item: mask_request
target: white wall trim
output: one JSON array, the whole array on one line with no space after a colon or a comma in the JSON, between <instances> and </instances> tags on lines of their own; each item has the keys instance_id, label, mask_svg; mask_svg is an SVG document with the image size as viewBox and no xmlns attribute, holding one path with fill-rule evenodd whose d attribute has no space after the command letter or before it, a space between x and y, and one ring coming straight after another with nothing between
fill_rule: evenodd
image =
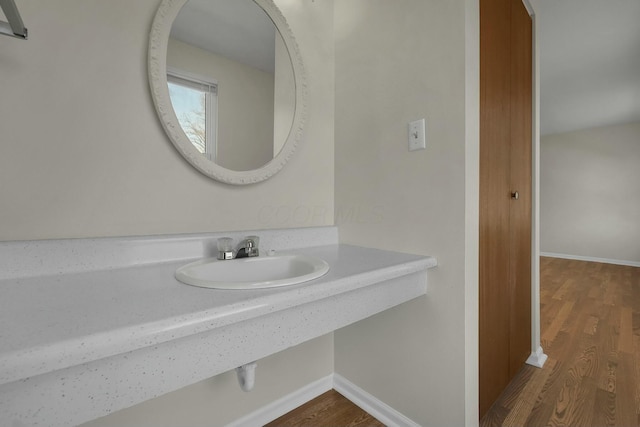
<instances>
[{"instance_id":1,"label":"white wall trim","mask_svg":"<svg viewBox=\"0 0 640 427\"><path fill-rule=\"evenodd\" d=\"M384 424L389 427L420 427L420 425L373 396L338 374L334 374L334 389L358 406L364 410Z\"/></svg>"},{"instance_id":2,"label":"white wall trim","mask_svg":"<svg viewBox=\"0 0 640 427\"><path fill-rule=\"evenodd\" d=\"M464 317L465 348L464 379L464 418L466 427L476 427L479 423L479 333L478 329L479 309L479 220L480 118L480 15L478 0L465 0L465 142L465 242Z\"/></svg>"},{"instance_id":3,"label":"white wall trim","mask_svg":"<svg viewBox=\"0 0 640 427\"><path fill-rule=\"evenodd\" d=\"M269 404L226 425L226 427L253 427L266 424L276 419L333 388L334 379L332 374L315 381Z\"/></svg>"},{"instance_id":4,"label":"white wall trim","mask_svg":"<svg viewBox=\"0 0 640 427\"><path fill-rule=\"evenodd\" d=\"M546 359L541 347L540 278L540 265L539 261L540 247L540 45L538 41L540 24L535 13L535 8L531 1L523 0L532 19L533 61L532 65L533 93L532 147L532 213L531 284L531 355L526 362L535 366L542 367Z\"/></svg>"},{"instance_id":5,"label":"white wall trim","mask_svg":"<svg viewBox=\"0 0 640 427\"><path fill-rule=\"evenodd\" d=\"M530 1L528 0L522 0L522 2L523 4L530 16L533 16L534 14L534 9Z\"/></svg>"},{"instance_id":6,"label":"white wall trim","mask_svg":"<svg viewBox=\"0 0 640 427\"><path fill-rule=\"evenodd\" d=\"M640 262L636 261L622 260L603 258L575 255L557 253L547 252L541 252L540 256L556 258L560 258L574 260L603 263L636 267L640 267Z\"/></svg>"},{"instance_id":7,"label":"white wall trim","mask_svg":"<svg viewBox=\"0 0 640 427\"><path fill-rule=\"evenodd\" d=\"M525 363L539 368L542 368L548 357L543 351L542 347L541 346L535 351L533 351Z\"/></svg>"},{"instance_id":8,"label":"white wall trim","mask_svg":"<svg viewBox=\"0 0 640 427\"><path fill-rule=\"evenodd\" d=\"M338 374L334 373L313 382L271 403L226 425L225 427L253 427L259 425L264 425L280 417L324 393L329 390L334 389L365 411L389 427L419 427L421 426Z\"/></svg>"}]
</instances>

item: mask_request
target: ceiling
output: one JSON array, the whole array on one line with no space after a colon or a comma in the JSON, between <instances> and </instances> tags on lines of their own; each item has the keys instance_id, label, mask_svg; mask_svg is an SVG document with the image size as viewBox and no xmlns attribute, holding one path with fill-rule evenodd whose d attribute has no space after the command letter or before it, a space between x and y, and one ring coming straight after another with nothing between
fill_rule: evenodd
<instances>
[{"instance_id":1,"label":"ceiling","mask_svg":"<svg viewBox=\"0 0 640 427\"><path fill-rule=\"evenodd\" d=\"M640 121L640 0L532 0L536 13L540 54L541 134L546 135L594 127Z\"/></svg>"},{"instance_id":2,"label":"ceiling","mask_svg":"<svg viewBox=\"0 0 640 427\"><path fill-rule=\"evenodd\" d=\"M256 4L251 0L189 0L181 9L172 26L171 37L203 49L267 72L273 73L275 61L275 26L267 14Z\"/></svg>"}]
</instances>

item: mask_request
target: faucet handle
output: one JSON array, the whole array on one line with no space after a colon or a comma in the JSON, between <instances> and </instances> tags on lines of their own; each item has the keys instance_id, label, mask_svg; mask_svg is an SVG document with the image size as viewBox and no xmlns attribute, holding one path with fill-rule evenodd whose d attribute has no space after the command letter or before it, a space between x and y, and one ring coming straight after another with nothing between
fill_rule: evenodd
<instances>
[{"instance_id":1,"label":"faucet handle","mask_svg":"<svg viewBox=\"0 0 640 427\"><path fill-rule=\"evenodd\" d=\"M228 237L223 237L218 239L217 243L218 251L218 260L228 260L234 258L233 247L233 239Z\"/></svg>"}]
</instances>

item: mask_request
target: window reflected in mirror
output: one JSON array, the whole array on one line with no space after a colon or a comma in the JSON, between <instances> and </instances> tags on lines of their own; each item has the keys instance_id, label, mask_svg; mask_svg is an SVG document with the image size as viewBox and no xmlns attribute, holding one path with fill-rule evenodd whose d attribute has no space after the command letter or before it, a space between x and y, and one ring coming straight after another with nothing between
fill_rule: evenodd
<instances>
[{"instance_id":1,"label":"window reflected in mirror","mask_svg":"<svg viewBox=\"0 0 640 427\"><path fill-rule=\"evenodd\" d=\"M210 160L215 161L216 156L217 114L217 87L216 83L178 75L177 73L168 73L167 78L170 98L178 121L184 132L196 149Z\"/></svg>"}]
</instances>

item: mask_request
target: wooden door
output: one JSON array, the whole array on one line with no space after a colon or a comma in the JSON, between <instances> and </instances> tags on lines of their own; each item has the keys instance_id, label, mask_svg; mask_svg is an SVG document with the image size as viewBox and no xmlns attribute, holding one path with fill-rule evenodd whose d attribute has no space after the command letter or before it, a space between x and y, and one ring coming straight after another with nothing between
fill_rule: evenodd
<instances>
[{"instance_id":1,"label":"wooden door","mask_svg":"<svg viewBox=\"0 0 640 427\"><path fill-rule=\"evenodd\" d=\"M510 62L510 4L512 0L481 0L480 5L481 36L480 41L480 178L479 280L480 286L479 327L479 353L480 415L484 414L509 381L509 372L504 368L509 365L509 322L511 297L508 291L510 250L509 246L510 194L510 126L504 126L510 122L510 103L504 101L510 99L511 85Z\"/></svg>"},{"instance_id":2,"label":"wooden door","mask_svg":"<svg viewBox=\"0 0 640 427\"><path fill-rule=\"evenodd\" d=\"M480 346L480 415L484 414L520 368L531 351L531 294L531 147L532 53L531 20L520 0L480 0L480 115L480 302L479 334ZM518 197L511 197L517 191Z\"/></svg>"}]
</instances>

